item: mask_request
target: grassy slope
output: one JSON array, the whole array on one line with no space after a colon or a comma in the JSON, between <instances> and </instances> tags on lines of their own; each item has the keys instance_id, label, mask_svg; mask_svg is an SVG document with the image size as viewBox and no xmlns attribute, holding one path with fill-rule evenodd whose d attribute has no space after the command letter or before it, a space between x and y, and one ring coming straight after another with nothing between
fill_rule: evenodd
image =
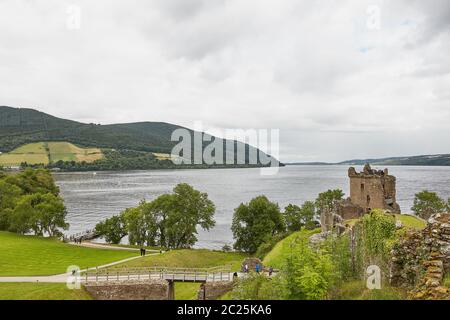
<instances>
[{"instance_id":1,"label":"grassy slope","mask_svg":"<svg viewBox=\"0 0 450 320\"><path fill-rule=\"evenodd\" d=\"M313 234L320 232L320 229L313 230L304 230L295 232L282 240L276 244L272 250L267 254L262 263L266 266L271 266L275 268L282 268L285 259L289 256L290 252L290 244L301 239L307 238Z\"/></svg>"},{"instance_id":2,"label":"grassy slope","mask_svg":"<svg viewBox=\"0 0 450 320\"><path fill-rule=\"evenodd\" d=\"M101 150L97 148L81 148L67 142L38 142L24 145L8 153L2 154L0 156L0 165L18 165L23 162L27 162L29 164L47 164L50 162L56 162L60 160L67 161L75 161L79 162L83 161L90 162L103 158L103 154Z\"/></svg>"},{"instance_id":3,"label":"grassy slope","mask_svg":"<svg viewBox=\"0 0 450 320\"><path fill-rule=\"evenodd\" d=\"M137 252L114 250L84 248L62 243L56 239L43 238L32 236L23 236L12 233L4 232L0 232L0 276L32 276L57 274L66 272L67 268L72 265L77 265L82 268L97 266L135 256L139 253Z\"/></svg>"},{"instance_id":4,"label":"grassy slope","mask_svg":"<svg viewBox=\"0 0 450 320\"><path fill-rule=\"evenodd\" d=\"M396 219L402 223L402 225L408 228L412 228L415 229L420 230L425 228L427 223L426 221L418 217L410 215L404 214L396 214Z\"/></svg>"},{"instance_id":5,"label":"grassy slope","mask_svg":"<svg viewBox=\"0 0 450 320\"><path fill-rule=\"evenodd\" d=\"M198 291L200 287L200 283L190 283L176 282L175 285L175 300L197 300L198 295Z\"/></svg>"},{"instance_id":6,"label":"grassy slope","mask_svg":"<svg viewBox=\"0 0 450 320\"><path fill-rule=\"evenodd\" d=\"M0 164L7 165L18 165L22 162L26 162L30 164L48 164L49 162L47 151L43 142L38 142L24 145L8 153L0 155Z\"/></svg>"},{"instance_id":7,"label":"grassy slope","mask_svg":"<svg viewBox=\"0 0 450 320\"><path fill-rule=\"evenodd\" d=\"M387 285L382 285L382 288L378 290L371 290L367 289L365 282L358 280L353 280L355 281L350 281L343 284L336 291L331 293L330 299L335 300L404 300L407 298L407 294L405 290L398 288L394 288Z\"/></svg>"},{"instance_id":8,"label":"grassy slope","mask_svg":"<svg viewBox=\"0 0 450 320\"><path fill-rule=\"evenodd\" d=\"M112 267L134 267L157 266L192 268L206 268L218 266L231 265L233 266L233 270L240 270L240 265L245 257L245 255L240 253L227 253L218 251L185 249L174 250L155 256L149 256L145 258L132 261Z\"/></svg>"},{"instance_id":9,"label":"grassy slope","mask_svg":"<svg viewBox=\"0 0 450 320\"><path fill-rule=\"evenodd\" d=\"M54 283L0 283L0 300L91 300L90 296L84 289L75 290L71 290L67 288L66 284Z\"/></svg>"},{"instance_id":10,"label":"grassy slope","mask_svg":"<svg viewBox=\"0 0 450 320\"><path fill-rule=\"evenodd\" d=\"M48 147L50 151L50 158L51 162L56 162L60 160L65 161L73 161L82 162L80 161L92 162L103 158L103 154L101 150L97 148L81 148L74 145L70 143L64 142L49 142Z\"/></svg>"}]
</instances>

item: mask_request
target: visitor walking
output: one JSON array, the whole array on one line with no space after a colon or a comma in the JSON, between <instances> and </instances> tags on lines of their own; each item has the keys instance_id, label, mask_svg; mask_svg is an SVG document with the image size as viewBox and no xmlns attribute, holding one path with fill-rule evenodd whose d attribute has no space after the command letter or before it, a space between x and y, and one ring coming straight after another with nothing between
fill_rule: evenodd
<instances>
[{"instance_id":1,"label":"visitor walking","mask_svg":"<svg viewBox=\"0 0 450 320\"><path fill-rule=\"evenodd\" d=\"M249 268L248 264L245 264L244 267L244 272L247 273L249 272Z\"/></svg>"},{"instance_id":2,"label":"visitor walking","mask_svg":"<svg viewBox=\"0 0 450 320\"><path fill-rule=\"evenodd\" d=\"M255 267L256 272L259 273L260 271L260 265L258 262Z\"/></svg>"},{"instance_id":3,"label":"visitor walking","mask_svg":"<svg viewBox=\"0 0 450 320\"><path fill-rule=\"evenodd\" d=\"M271 277L273 273L273 268L274 267L270 266L269 271L269 277Z\"/></svg>"}]
</instances>

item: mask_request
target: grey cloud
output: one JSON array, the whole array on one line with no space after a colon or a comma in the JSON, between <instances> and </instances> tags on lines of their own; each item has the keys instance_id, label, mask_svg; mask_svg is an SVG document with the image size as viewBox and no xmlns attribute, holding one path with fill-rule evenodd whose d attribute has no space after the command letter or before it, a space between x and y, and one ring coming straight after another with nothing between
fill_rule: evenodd
<instances>
[{"instance_id":1,"label":"grey cloud","mask_svg":"<svg viewBox=\"0 0 450 320\"><path fill-rule=\"evenodd\" d=\"M207 126L223 128L281 128L282 161L300 159L334 161L352 158L424 153L445 153L450 149L448 123L450 119L448 87L450 80L448 1L350 1L308 1L232 0L222 1L196 0L160 1L78 0L65 2L56 0L36 1L2 0L0 4L0 73L5 80L0 84L0 104L37 108L55 115L89 122L104 123L142 121L164 121L189 126L199 119ZM67 4L79 4L83 12L81 30L70 31L65 27ZM368 30L366 26L366 8L373 2L381 6L382 22L380 30Z\"/></svg>"}]
</instances>

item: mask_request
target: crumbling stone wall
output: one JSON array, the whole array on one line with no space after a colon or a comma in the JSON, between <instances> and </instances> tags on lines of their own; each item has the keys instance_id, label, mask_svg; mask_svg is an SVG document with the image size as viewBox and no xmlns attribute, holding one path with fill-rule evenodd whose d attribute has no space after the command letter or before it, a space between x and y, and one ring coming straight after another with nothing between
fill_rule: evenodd
<instances>
[{"instance_id":1,"label":"crumbling stone wall","mask_svg":"<svg viewBox=\"0 0 450 320\"><path fill-rule=\"evenodd\" d=\"M410 232L404 236L402 240L393 247L392 253L391 276L391 284L395 286L400 286L410 288L411 299L450 299L448 288L442 286L444 275L450 271L450 213L435 214L429 219L427 227L423 231Z\"/></svg>"},{"instance_id":2,"label":"crumbling stone wall","mask_svg":"<svg viewBox=\"0 0 450 320\"><path fill-rule=\"evenodd\" d=\"M235 282L231 281L220 281L215 282L207 282L202 284L198 292L198 300L216 300L225 294L233 289Z\"/></svg>"},{"instance_id":3,"label":"crumbling stone wall","mask_svg":"<svg viewBox=\"0 0 450 320\"><path fill-rule=\"evenodd\" d=\"M129 281L114 281L91 283L86 284L85 288L92 297L97 300L169 300L169 283L164 280L155 280L135 281L131 280Z\"/></svg>"},{"instance_id":4,"label":"crumbling stone wall","mask_svg":"<svg viewBox=\"0 0 450 320\"><path fill-rule=\"evenodd\" d=\"M350 195L351 203L361 207L364 212L368 212L372 209L381 209L388 210L395 213L400 213L400 208L396 201L396 178L388 173L388 169L380 170L373 170L368 163L364 168L363 172L357 173L354 167L349 168L348 173L350 180Z\"/></svg>"}]
</instances>

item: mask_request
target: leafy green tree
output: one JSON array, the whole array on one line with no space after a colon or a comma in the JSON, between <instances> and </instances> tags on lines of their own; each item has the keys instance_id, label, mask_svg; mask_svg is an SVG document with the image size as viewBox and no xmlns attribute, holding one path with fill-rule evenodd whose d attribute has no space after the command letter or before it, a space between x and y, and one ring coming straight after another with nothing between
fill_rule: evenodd
<instances>
[{"instance_id":1,"label":"leafy green tree","mask_svg":"<svg viewBox=\"0 0 450 320\"><path fill-rule=\"evenodd\" d=\"M283 213L286 224L287 231L291 232L298 231L302 228L304 224L302 223L301 218L301 209L298 205L289 204L289 205L285 207L285 209Z\"/></svg>"},{"instance_id":2,"label":"leafy green tree","mask_svg":"<svg viewBox=\"0 0 450 320\"><path fill-rule=\"evenodd\" d=\"M424 219L428 219L434 214L442 212L446 210L447 205L444 200L439 197L436 192L430 192L426 190L418 193L415 196L413 207L411 209L414 213L416 215Z\"/></svg>"},{"instance_id":3,"label":"leafy green tree","mask_svg":"<svg viewBox=\"0 0 450 320\"><path fill-rule=\"evenodd\" d=\"M171 198L166 198L165 201L168 201L166 210L169 210L165 224L165 237L170 248L188 248L195 244L197 240L197 226L199 226L204 230L209 230L216 224L213 218L215 211L215 204L209 199L207 194L196 190L191 186L185 183L181 183L174 188L174 192Z\"/></svg>"},{"instance_id":4,"label":"leafy green tree","mask_svg":"<svg viewBox=\"0 0 450 320\"><path fill-rule=\"evenodd\" d=\"M48 193L43 195L39 194L33 196L32 202L36 211L37 215L37 222L40 230L52 237L55 236L62 236L60 229L67 230L69 225L65 220L67 213L66 209L63 202L61 198L50 193Z\"/></svg>"},{"instance_id":5,"label":"leafy green tree","mask_svg":"<svg viewBox=\"0 0 450 320\"><path fill-rule=\"evenodd\" d=\"M166 194L160 196L151 202L141 202L138 207L128 209L121 213L119 218L110 218L98 224L96 230L107 239L108 242L118 243L128 233L130 243L141 245L158 245L162 247L173 248L188 248L195 244L197 240L197 227L199 226L205 230L212 228L215 224L213 217L215 211L215 207L213 203L208 197L206 193L202 193L196 190L188 184L178 184L174 189L172 194Z\"/></svg>"},{"instance_id":6,"label":"leafy green tree","mask_svg":"<svg viewBox=\"0 0 450 320\"><path fill-rule=\"evenodd\" d=\"M30 195L26 195L20 199L15 207L11 212L9 219L9 231L14 232L21 234L24 234L29 232L31 228L32 224L31 215L36 215L30 201Z\"/></svg>"},{"instance_id":7,"label":"leafy green tree","mask_svg":"<svg viewBox=\"0 0 450 320\"><path fill-rule=\"evenodd\" d=\"M333 210L335 207L338 201L342 200L344 196L345 195L343 191L339 189L335 189L333 190L329 190L325 192L319 194L317 200L316 198L315 205L317 210L317 214L320 216L321 215L323 210Z\"/></svg>"},{"instance_id":8,"label":"leafy green tree","mask_svg":"<svg viewBox=\"0 0 450 320\"><path fill-rule=\"evenodd\" d=\"M125 222L130 244L137 245L144 245L146 244L152 246L156 244L158 226L157 225L155 216L152 211L151 203L144 202L143 200L138 207L125 210L122 214L122 216Z\"/></svg>"},{"instance_id":9,"label":"leafy green tree","mask_svg":"<svg viewBox=\"0 0 450 320\"><path fill-rule=\"evenodd\" d=\"M310 230L316 228L316 219L317 217L315 203L310 201L307 201L300 207L296 205L289 204L285 209L283 214L286 222L287 230L291 232L298 231L303 227Z\"/></svg>"},{"instance_id":10,"label":"leafy green tree","mask_svg":"<svg viewBox=\"0 0 450 320\"><path fill-rule=\"evenodd\" d=\"M236 241L234 245L235 249L251 253L255 252L261 244L267 241L272 237L280 233L285 232L286 228L284 219L280 211L278 204L270 202L265 196L260 196L253 199L247 204L242 203L239 207L235 209L232 225L232 230L234 238Z\"/></svg>"},{"instance_id":11,"label":"leafy green tree","mask_svg":"<svg viewBox=\"0 0 450 320\"><path fill-rule=\"evenodd\" d=\"M101 222L96 225L95 229L98 234L105 238L105 241L108 243L119 244L123 238L127 233L126 226L122 215L116 215Z\"/></svg>"},{"instance_id":12,"label":"leafy green tree","mask_svg":"<svg viewBox=\"0 0 450 320\"><path fill-rule=\"evenodd\" d=\"M18 200L17 204L12 212L9 221L10 223L9 230L23 234L32 230L35 235L42 236L46 234L50 236L61 236L62 234L59 229L67 229L68 225L65 221L66 209L61 199L58 197L50 193L46 194L38 194L24 195Z\"/></svg>"},{"instance_id":13,"label":"leafy green tree","mask_svg":"<svg viewBox=\"0 0 450 320\"><path fill-rule=\"evenodd\" d=\"M22 193L22 190L18 187L3 180L0 180L0 230L8 230L9 226L9 221L12 211L16 205L16 204Z\"/></svg>"},{"instance_id":14,"label":"leafy green tree","mask_svg":"<svg viewBox=\"0 0 450 320\"><path fill-rule=\"evenodd\" d=\"M59 189L56 185L52 176L49 170L43 169L32 169L28 168L18 174L10 175L5 178L7 183L15 185L21 189L25 194L43 193L41 194L51 193L55 195L59 195Z\"/></svg>"},{"instance_id":15,"label":"leafy green tree","mask_svg":"<svg viewBox=\"0 0 450 320\"><path fill-rule=\"evenodd\" d=\"M151 202L149 209L155 221L157 228L156 234L159 238L159 245L164 248L169 248L168 230L169 226L168 221L169 216L173 209L174 195L170 194L165 194L160 196Z\"/></svg>"}]
</instances>

